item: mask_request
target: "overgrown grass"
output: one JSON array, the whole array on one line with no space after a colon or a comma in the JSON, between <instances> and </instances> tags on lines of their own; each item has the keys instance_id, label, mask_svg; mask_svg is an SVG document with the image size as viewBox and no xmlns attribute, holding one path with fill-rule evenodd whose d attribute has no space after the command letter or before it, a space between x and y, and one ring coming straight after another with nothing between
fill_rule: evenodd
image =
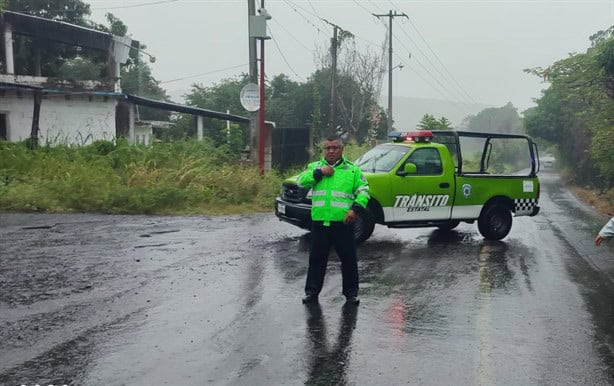
<instances>
[{"instance_id":1,"label":"overgrown grass","mask_svg":"<svg viewBox=\"0 0 614 386\"><path fill-rule=\"evenodd\" d=\"M283 178L277 171L268 172L264 177L259 176L258 168L241 164L230 154L222 148L216 148L207 142L188 140L169 143L157 143L151 146L131 146L121 140L116 143L102 140L86 147L42 147L32 152L25 144L0 142L0 210L10 211L65 212L89 212L135 214L142 213L219 214L270 211Z\"/></svg>"}]
</instances>

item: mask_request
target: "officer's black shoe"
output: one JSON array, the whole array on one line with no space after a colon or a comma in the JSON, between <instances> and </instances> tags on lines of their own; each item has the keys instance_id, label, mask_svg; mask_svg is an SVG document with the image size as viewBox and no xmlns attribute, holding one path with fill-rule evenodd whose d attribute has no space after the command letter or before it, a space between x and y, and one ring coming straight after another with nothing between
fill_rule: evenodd
<instances>
[{"instance_id":1,"label":"officer's black shoe","mask_svg":"<svg viewBox=\"0 0 614 386\"><path fill-rule=\"evenodd\" d=\"M302 302L303 304L316 303L318 302L318 296L313 294L309 294L302 298Z\"/></svg>"},{"instance_id":2,"label":"officer's black shoe","mask_svg":"<svg viewBox=\"0 0 614 386\"><path fill-rule=\"evenodd\" d=\"M359 305L360 301L360 299L356 296L350 296L346 297L346 304L353 305Z\"/></svg>"}]
</instances>

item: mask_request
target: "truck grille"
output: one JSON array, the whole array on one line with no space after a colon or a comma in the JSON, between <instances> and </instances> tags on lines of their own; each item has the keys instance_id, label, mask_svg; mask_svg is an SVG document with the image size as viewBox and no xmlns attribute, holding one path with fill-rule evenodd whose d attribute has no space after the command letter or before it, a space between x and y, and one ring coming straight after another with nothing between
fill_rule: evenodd
<instances>
[{"instance_id":1,"label":"truck grille","mask_svg":"<svg viewBox=\"0 0 614 386\"><path fill-rule=\"evenodd\" d=\"M311 203L311 199L306 197L309 189L303 188L298 187L298 185L291 183L283 183L282 188L282 198L290 202L296 202Z\"/></svg>"}]
</instances>

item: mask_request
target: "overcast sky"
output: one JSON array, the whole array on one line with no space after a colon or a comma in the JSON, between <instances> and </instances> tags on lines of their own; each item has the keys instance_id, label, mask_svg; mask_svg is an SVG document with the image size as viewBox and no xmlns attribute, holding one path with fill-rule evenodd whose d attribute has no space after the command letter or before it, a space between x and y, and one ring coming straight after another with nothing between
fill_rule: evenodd
<instances>
[{"instance_id":1,"label":"overcast sky","mask_svg":"<svg viewBox=\"0 0 614 386\"><path fill-rule=\"evenodd\" d=\"M273 18L268 23L271 39L266 42L265 55L266 75L270 77L282 73L297 81L304 81L316 68L314 53L328 48L333 29L320 20L325 19L353 33L361 48L379 51L387 33L387 18L377 19L372 13L382 14L390 11L407 14L408 18L396 17L393 21L393 65L403 64L405 68L393 70L393 96L429 98L501 106L511 101L521 111L531 106L545 86L538 78L524 73L522 69L548 66L574 52L584 52L590 45L589 36L614 24L614 0L587 0L579 1L547 0L508 1L488 0L475 1L329 0L265 0L265 7ZM154 75L176 101L194 82L209 86L223 79L248 71L248 53L247 0L181 0L171 1L149 0L90 0L93 20L103 22L105 12L112 12L126 23L133 38L146 44L148 52L158 59L152 66ZM384 100L387 94L387 74L381 87Z\"/></svg>"}]
</instances>

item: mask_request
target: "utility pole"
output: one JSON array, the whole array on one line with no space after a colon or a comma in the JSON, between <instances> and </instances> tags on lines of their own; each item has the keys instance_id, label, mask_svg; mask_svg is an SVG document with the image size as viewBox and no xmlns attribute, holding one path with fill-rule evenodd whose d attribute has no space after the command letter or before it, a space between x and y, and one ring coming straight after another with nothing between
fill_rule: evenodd
<instances>
[{"instance_id":1,"label":"utility pole","mask_svg":"<svg viewBox=\"0 0 614 386\"><path fill-rule=\"evenodd\" d=\"M259 137L258 141L259 149L259 165L260 175L264 177L265 167L265 134L266 130L265 121L265 73L265 52L264 54L265 46L265 39L260 39L261 46L260 51L260 80L259 84L260 88L260 97L259 120ZM264 0L261 0L261 9L264 9Z\"/></svg>"},{"instance_id":2,"label":"utility pole","mask_svg":"<svg viewBox=\"0 0 614 386\"><path fill-rule=\"evenodd\" d=\"M260 41L260 81L259 83L260 91L259 125L258 148L258 154L260 175L264 177L265 169L265 149L266 151L265 143L268 137L270 139L270 133L268 133L265 122L265 40L271 38L266 35L266 20L272 19L265 8L265 0L261 0L261 8L258 10L259 16L264 24L264 34L261 34L258 38Z\"/></svg>"},{"instance_id":3,"label":"utility pole","mask_svg":"<svg viewBox=\"0 0 614 386\"><path fill-rule=\"evenodd\" d=\"M392 21L394 17L403 16L407 18L409 17L404 13L400 14L395 11L394 14L391 9L388 14L372 14L378 18L383 17L389 17L389 38L388 36L389 44L389 71L388 94L388 103L387 124L387 128L388 132L392 132L392 124L393 122L392 115L392 55L393 51L392 46Z\"/></svg>"},{"instance_id":4,"label":"utility pole","mask_svg":"<svg viewBox=\"0 0 614 386\"><path fill-rule=\"evenodd\" d=\"M250 82L257 84L258 82L258 77L257 54L257 49L256 38L249 36L249 74ZM256 9L255 0L248 0L248 16L256 16Z\"/></svg>"},{"instance_id":5,"label":"utility pole","mask_svg":"<svg viewBox=\"0 0 614 386\"><path fill-rule=\"evenodd\" d=\"M339 43L338 38L338 31L347 32L337 25L332 23L325 19L322 20L333 27L333 37L331 40L331 79L330 102L329 127L330 134L335 134L336 125L336 101L337 97L336 86L337 60L337 55Z\"/></svg>"},{"instance_id":6,"label":"utility pole","mask_svg":"<svg viewBox=\"0 0 614 386\"><path fill-rule=\"evenodd\" d=\"M255 150L258 146L258 114L255 112L250 112L249 137L249 159L254 165L257 161L256 152ZM248 28L249 36L249 75L250 83L258 84L257 48L256 38L252 36L251 32ZM255 0L248 0L248 20L252 17L256 15L256 9Z\"/></svg>"},{"instance_id":7,"label":"utility pole","mask_svg":"<svg viewBox=\"0 0 614 386\"><path fill-rule=\"evenodd\" d=\"M331 67L331 79L330 102L329 128L330 134L335 134L336 114L336 83L337 61L338 35L338 26L333 24L334 30L333 37L331 40L331 56L332 60Z\"/></svg>"},{"instance_id":8,"label":"utility pole","mask_svg":"<svg viewBox=\"0 0 614 386\"><path fill-rule=\"evenodd\" d=\"M255 39L261 40L260 51L260 71L259 94L259 103L258 116L257 121L254 113L250 120L250 135L251 139L250 158L252 161L257 159L259 164L260 174L264 176L265 166L265 140L271 137L266 130L265 121L265 92L264 56L265 40L270 38L266 33L266 23L271 17L264 7L264 0L261 0L261 8L258 9L258 16L250 14L255 10L255 2L248 0L249 24L250 52L250 77L253 82L257 78L256 51ZM257 158L253 149L258 148ZM254 39L254 44L252 45L251 39Z\"/></svg>"}]
</instances>

